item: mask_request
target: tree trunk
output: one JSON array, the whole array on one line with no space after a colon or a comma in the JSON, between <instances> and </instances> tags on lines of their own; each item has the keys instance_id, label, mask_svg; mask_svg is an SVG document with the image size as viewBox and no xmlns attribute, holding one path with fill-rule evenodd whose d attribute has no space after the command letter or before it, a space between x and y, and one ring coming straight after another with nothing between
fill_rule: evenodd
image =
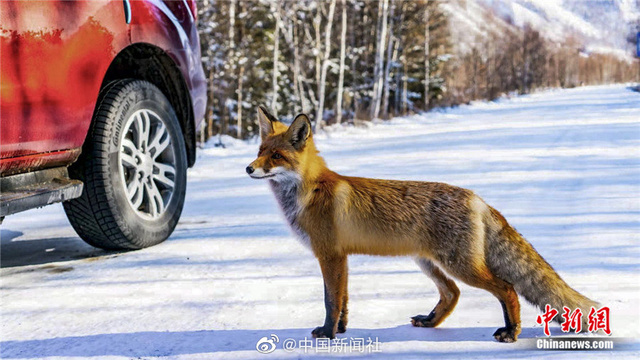
<instances>
[{"instance_id":1,"label":"tree trunk","mask_svg":"<svg viewBox=\"0 0 640 360\"><path fill-rule=\"evenodd\" d=\"M325 38L323 62L320 81L319 85L318 104L316 116L316 126L322 127L324 124L323 117L326 83L326 77L329 64L331 32L335 8L336 0L331 0L327 24L325 30Z\"/></svg>"},{"instance_id":2,"label":"tree trunk","mask_svg":"<svg viewBox=\"0 0 640 360\"><path fill-rule=\"evenodd\" d=\"M225 105L221 107L221 111L220 118L221 122L220 126L220 130L218 134L218 143L215 145L218 146L224 147L224 145L222 142L222 135L225 134L226 136L228 129L228 122L225 118L225 111L229 112L228 111L228 109L226 105Z\"/></svg>"},{"instance_id":3,"label":"tree trunk","mask_svg":"<svg viewBox=\"0 0 640 360\"><path fill-rule=\"evenodd\" d=\"M207 114L207 121L206 125L207 131L206 139L212 138L213 132L214 106L215 95L214 90L214 81L215 67L210 69L208 81L209 83L209 92L208 96L209 100L209 106Z\"/></svg>"},{"instance_id":4,"label":"tree trunk","mask_svg":"<svg viewBox=\"0 0 640 360\"><path fill-rule=\"evenodd\" d=\"M313 23L315 31L315 68L316 84L319 88L320 79L321 75L321 33L320 29L321 25L322 3L323 2L319 1L317 3L316 15L315 15Z\"/></svg>"},{"instance_id":5,"label":"tree trunk","mask_svg":"<svg viewBox=\"0 0 640 360\"><path fill-rule=\"evenodd\" d=\"M348 109L353 113L354 119L357 115L357 109L359 105L359 92L355 89L358 89L358 76L351 75L350 87L352 95L350 97L350 101ZM350 74L358 74L358 66L359 52L355 51L351 53L350 60ZM356 33L359 28L355 25L349 33L349 42L352 49L356 49ZM362 7L359 12L359 16L358 20L362 19L363 23L365 17L363 14L364 10ZM362 39L359 38L359 43L362 44ZM354 8L353 13L358 9Z\"/></svg>"},{"instance_id":6,"label":"tree trunk","mask_svg":"<svg viewBox=\"0 0 640 360\"><path fill-rule=\"evenodd\" d=\"M425 22L425 37L424 50L425 54L424 58L425 68L424 93L425 111L429 110L430 102L429 92L430 86L430 67L429 58L430 54L429 50L430 44L430 32L429 28L430 16L429 4L428 0L425 4L424 20Z\"/></svg>"},{"instance_id":7,"label":"tree trunk","mask_svg":"<svg viewBox=\"0 0 640 360\"><path fill-rule=\"evenodd\" d=\"M272 88L273 94L270 108L273 114L277 117L277 108L278 88L279 66L279 43L281 23L280 17L281 3L282 2L278 1L278 6L275 15L276 26L274 36L273 66Z\"/></svg>"},{"instance_id":8,"label":"tree trunk","mask_svg":"<svg viewBox=\"0 0 640 360\"><path fill-rule=\"evenodd\" d=\"M298 29L298 25L294 19L293 24L293 35L294 57L294 87L296 90L298 98L300 102L301 109L303 113L307 113L310 110L308 105L308 101L305 95L305 91L303 81L301 74L300 65L299 40Z\"/></svg>"},{"instance_id":9,"label":"tree trunk","mask_svg":"<svg viewBox=\"0 0 640 360\"><path fill-rule=\"evenodd\" d=\"M237 138L240 139L242 138L242 118L243 86L244 74L245 68L243 63L240 67L240 70L238 80L239 84L238 87L238 93L237 116Z\"/></svg>"},{"instance_id":10,"label":"tree trunk","mask_svg":"<svg viewBox=\"0 0 640 360\"><path fill-rule=\"evenodd\" d=\"M383 101L383 105L382 110L384 119L388 119L389 85L390 65L391 67L392 51L394 42L397 43L397 41L394 41L393 29L394 23L395 5L395 1L391 0L392 2L391 9L391 13L389 23L388 38L387 45L386 64L384 70L384 75L383 86L384 90Z\"/></svg>"},{"instance_id":11,"label":"tree trunk","mask_svg":"<svg viewBox=\"0 0 640 360\"><path fill-rule=\"evenodd\" d=\"M229 50L230 52L229 59L231 71L230 72L231 74L235 74L236 65L235 44L235 16L236 4L237 0L231 0L230 4L229 13ZM233 113L229 108L229 120L232 120L231 114ZM237 131L237 137L240 138L240 127ZM237 121L239 123L242 121L238 118Z\"/></svg>"},{"instance_id":12,"label":"tree trunk","mask_svg":"<svg viewBox=\"0 0 640 360\"><path fill-rule=\"evenodd\" d=\"M205 132L207 127L207 123L205 121L205 123L201 125L199 133L199 147L202 148L204 147L205 139Z\"/></svg>"},{"instance_id":13,"label":"tree trunk","mask_svg":"<svg viewBox=\"0 0 640 360\"><path fill-rule=\"evenodd\" d=\"M373 75L378 74L378 68L381 64L378 62L377 51L379 45L381 41L381 32L380 30L382 25L383 11L383 1L378 0L378 7L376 27L371 26L371 33L369 37L369 45L366 54L373 54L374 68ZM374 78L373 88L372 99L376 91L376 82ZM375 42L371 41L375 34ZM368 57L367 58L367 62L369 62Z\"/></svg>"},{"instance_id":14,"label":"tree trunk","mask_svg":"<svg viewBox=\"0 0 640 360\"><path fill-rule=\"evenodd\" d=\"M382 93L382 83L383 71L384 51L386 47L387 30L388 8L388 0L383 0L382 9L382 18L380 32L380 39L377 45L377 51L374 81L374 92L372 102L372 111L371 116L374 120L379 117L381 97Z\"/></svg>"},{"instance_id":15,"label":"tree trunk","mask_svg":"<svg viewBox=\"0 0 640 360\"><path fill-rule=\"evenodd\" d=\"M235 45L235 32L234 34L235 26L235 14L236 4L237 0L231 0L230 2L229 15L229 42L230 60L233 61Z\"/></svg>"},{"instance_id":16,"label":"tree trunk","mask_svg":"<svg viewBox=\"0 0 640 360\"><path fill-rule=\"evenodd\" d=\"M346 41L347 19L347 4L346 0L342 0L342 18L340 58L339 77L337 98L337 102L336 123L340 124L342 120L342 105L344 78L345 56Z\"/></svg>"},{"instance_id":17,"label":"tree trunk","mask_svg":"<svg viewBox=\"0 0 640 360\"><path fill-rule=\"evenodd\" d=\"M403 115L406 115L408 111L408 93L407 95L408 89L408 68L407 64L406 57L403 56L403 81L402 102L402 109Z\"/></svg>"},{"instance_id":18,"label":"tree trunk","mask_svg":"<svg viewBox=\"0 0 640 360\"><path fill-rule=\"evenodd\" d=\"M400 27L396 39L396 46L394 51L393 62L401 61L404 66L404 45L406 38L403 34L402 30L402 26L404 23L404 18L406 10L405 7L405 2L401 1L400 4L399 19L398 23ZM404 68L402 71L396 68L395 74L396 82L395 86L394 101L394 116L400 113L401 96L402 92L402 83L404 79L405 75Z\"/></svg>"},{"instance_id":19,"label":"tree trunk","mask_svg":"<svg viewBox=\"0 0 640 360\"><path fill-rule=\"evenodd\" d=\"M397 70L395 77L396 82L395 86L394 101L394 116L400 113L400 109L402 90L401 90L404 77L404 71ZM404 63L403 59L403 54L399 54L398 60L402 63ZM404 52L401 48L398 52Z\"/></svg>"}]
</instances>

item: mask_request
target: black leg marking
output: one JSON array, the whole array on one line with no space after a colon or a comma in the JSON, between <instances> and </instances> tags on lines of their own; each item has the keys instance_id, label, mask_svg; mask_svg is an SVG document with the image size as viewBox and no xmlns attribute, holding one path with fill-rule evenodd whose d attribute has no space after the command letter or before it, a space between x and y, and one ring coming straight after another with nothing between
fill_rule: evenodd
<instances>
[{"instance_id":1,"label":"black leg marking","mask_svg":"<svg viewBox=\"0 0 640 360\"><path fill-rule=\"evenodd\" d=\"M430 314L426 315L417 315L411 318L411 322L413 326L420 327L434 327L434 323L433 321L436 317L436 313L434 309Z\"/></svg>"},{"instance_id":2,"label":"black leg marking","mask_svg":"<svg viewBox=\"0 0 640 360\"><path fill-rule=\"evenodd\" d=\"M493 335L496 340L500 342L505 342L509 343L517 341L516 326L510 321L506 305L501 299L500 301L503 310L503 314L505 322L505 327L500 328L496 330L496 331Z\"/></svg>"}]
</instances>

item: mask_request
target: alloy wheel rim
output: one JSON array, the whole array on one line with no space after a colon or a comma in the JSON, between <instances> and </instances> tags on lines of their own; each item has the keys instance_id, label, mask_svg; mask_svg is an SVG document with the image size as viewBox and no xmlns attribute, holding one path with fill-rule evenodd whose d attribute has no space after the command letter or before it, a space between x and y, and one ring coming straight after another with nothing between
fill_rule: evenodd
<instances>
[{"instance_id":1,"label":"alloy wheel rim","mask_svg":"<svg viewBox=\"0 0 640 360\"><path fill-rule=\"evenodd\" d=\"M118 156L118 165L122 183L128 203L137 214L144 218L155 219L164 214L175 190L176 170L176 158L172 143L171 136L163 119L153 111L146 109L136 111L130 116L125 124Z\"/></svg>"}]
</instances>

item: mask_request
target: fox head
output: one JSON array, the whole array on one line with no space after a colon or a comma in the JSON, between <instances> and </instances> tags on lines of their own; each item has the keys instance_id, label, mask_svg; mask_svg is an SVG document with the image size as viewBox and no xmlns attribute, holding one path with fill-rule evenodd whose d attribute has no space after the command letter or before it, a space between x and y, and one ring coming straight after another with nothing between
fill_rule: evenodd
<instances>
[{"instance_id":1,"label":"fox head","mask_svg":"<svg viewBox=\"0 0 640 360\"><path fill-rule=\"evenodd\" d=\"M300 181L304 178L309 176L311 172L316 172L319 167L324 165L323 161L318 155L312 137L312 128L309 118L304 114L297 115L291 125L287 126L278 120L262 106L258 109L258 118L261 142L257 157L246 169L247 173L254 179L269 179L277 182Z\"/></svg>"}]
</instances>

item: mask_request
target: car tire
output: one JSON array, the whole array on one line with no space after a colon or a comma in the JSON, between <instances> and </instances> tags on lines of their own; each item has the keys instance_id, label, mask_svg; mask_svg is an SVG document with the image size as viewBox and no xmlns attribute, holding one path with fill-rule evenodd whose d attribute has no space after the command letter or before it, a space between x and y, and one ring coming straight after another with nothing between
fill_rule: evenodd
<instances>
[{"instance_id":1,"label":"car tire","mask_svg":"<svg viewBox=\"0 0 640 360\"><path fill-rule=\"evenodd\" d=\"M187 157L183 135L175 112L169 101L157 87L146 81L126 79L108 84L101 93L91 126L80 157L70 168L70 175L85 182L82 195L63 204L70 223L81 238L90 245L108 250L139 249L155 245L167 239L177 224L183 208L186 186Z\"/></svg>"}]
</instances>

